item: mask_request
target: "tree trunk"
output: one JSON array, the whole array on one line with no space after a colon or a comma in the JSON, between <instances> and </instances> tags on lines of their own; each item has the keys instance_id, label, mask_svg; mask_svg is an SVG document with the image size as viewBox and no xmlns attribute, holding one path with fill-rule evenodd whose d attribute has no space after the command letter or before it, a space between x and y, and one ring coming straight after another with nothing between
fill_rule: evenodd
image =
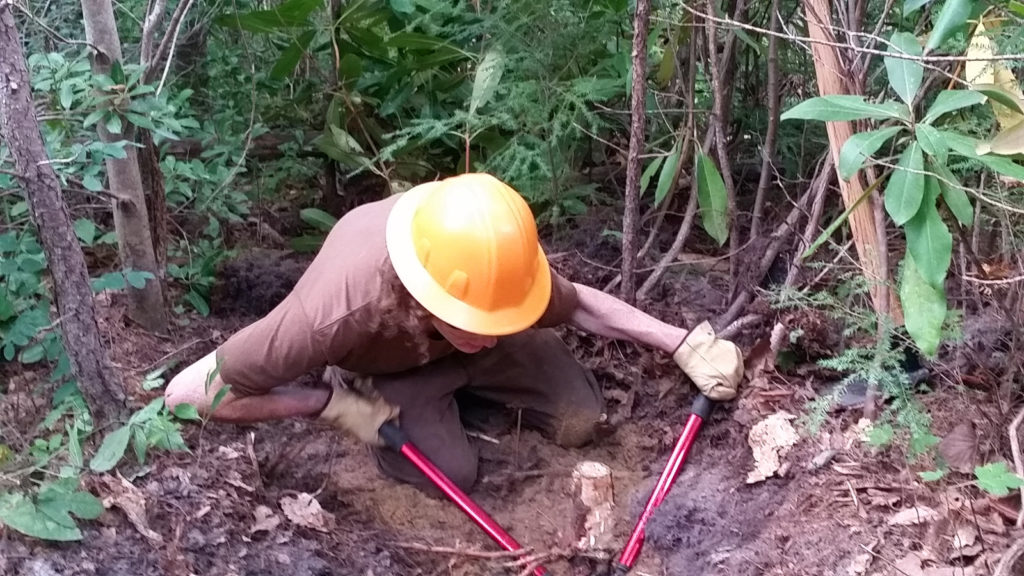
<instances>
[{"instance_id":1,"label":"tree trunk","mask_svg":"<svg viewBox=\"0 0 1024 576\"><path fill-rule=\"evenodd\" d=\"M850 215L849 220L861 266L870 286L870 292L874 309L880 316L888 313L896 325L902 324L902 314L898 301L892 297L884 283L888 275L882 267L883 260L879 250L887 250L886 246L879 244L874 212L875 197L864 200ZM819 41L812 44L812 52L820 95L847 94L851 92L844 84L844 76L847 72L835 48L819 42L825 41L835 42L832 30L830 3L826 0L802 0L810 38ZM852 122L826 122L832 156L837 172L839 153L844 143L854 132ZM859 174L847 181L838 178L844 204L849 207L863 195L864 187Z\"/></svg>"},{"instance_id":2,"label":"tree trunk","mask_svg":"<svg viewBox=\"0 0 1024 576\"><path fill-rule=\"evenodd\" d=\"M116 376L100 336L89 278L83 254L73 230L68 210L63 200L58 179L49 163L34 112L26 63L10 4L0 2L0 132L7 143L29 204L32 219L38 230L52 278L64 347L70 361L72 372L97 419L105 420L124 410L125 394Z\"/></svg>"},{"instance_id":3,"label":"tree trunk","mask_svg":"<svg viewBox=\"0 0 1024 576\"><path fill-rule=\"evenodd\" d=\"M110 192L113 197L113 210L122 268L150 272L157 278L161 276L156 259L149 225L142 179L135 146L125 147L126 159L109 158L105 161ZM114 18L111 0L81 0L87 40L99 50L93 56L92 65L95 73L109 75L113 64L122 60L121 48ZM155 332L166 331L167 321L161 282L149 281L140 289L128 287L130 317L146 329ZM131 141L133 137L132 125L123 120L124 134L111 135L102 121L97 124L97 131L101 141L108 142L124 139Z\"/></svg>"},{"instance_id":4,"label":"tree trunk","mask_svg":"<svg viewBox=\"0 0 1024 576\"><path fill-rule=\"evenodd\" d=\"M780 81L778 71L778 37L772 34L769 38L767 70L768 125L763 148L761 171L751 219L750 240L755 240L761 233L761 222L763 214L765 197L773 174L772 165L774 161L778 128L780 117ZM772 32L777 32L780 25L780 20L779 10L780 0L772 0L769 17L769 27Z\"/></svg>"},{"instance_id":5,"label":"tree trunk","mask_svg":"<svg viewBox=\"0 0 1024 576\"><path fill-rule=\"evenodd\" d=\"M634 303L636 294L635 280L637 225L639 210L639 190L642 165L640 157L645 147L646 52L650 11L650 0L636 0L632 46L632 82L630 139L627 161L627 169L622 238L622 275L621 296L627 303Z\"/></svg>"}]
</instances>

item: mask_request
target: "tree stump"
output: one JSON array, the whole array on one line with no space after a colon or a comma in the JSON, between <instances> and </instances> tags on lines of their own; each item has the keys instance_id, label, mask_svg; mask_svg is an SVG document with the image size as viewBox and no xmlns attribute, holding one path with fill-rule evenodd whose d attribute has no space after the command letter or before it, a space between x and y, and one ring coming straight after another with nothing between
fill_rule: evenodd
<instances>
[{"instance_id":1,"label":"tree stump","mask_svg":"<svg viewBox=\"0 0 1024 576\"><path fill-rule=\"evenodd\" d=\"M584 461L577 464L574 469L571 482L572 504L572 532L577 547L583 550L611 548L613 544L614 512L614 493L611 469L603 463L592 461Z\"/></svg>"}]
</instances>

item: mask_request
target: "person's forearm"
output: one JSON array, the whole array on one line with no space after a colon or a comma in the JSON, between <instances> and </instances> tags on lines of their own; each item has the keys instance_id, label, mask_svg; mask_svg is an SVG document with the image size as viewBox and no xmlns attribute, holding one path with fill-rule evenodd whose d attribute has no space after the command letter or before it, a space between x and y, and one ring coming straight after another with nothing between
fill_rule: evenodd
<instances>
[{"instance_id":1,"label":"person's forearm","mask_svg":"<svg viewBox=\"0 0 1024 576\"><path fill-rule=\"evenodd\" d=\"M687 330L667 324L633 307L613 296L582 284L575 284L578 296L578 306L571 319L571 324L580 329L593 334L613 339L627 340L661 350L672 354L686 335Z\"/></svg>"},{"instance_id":2,"label":"person's forearm","mask_svg":"<svg viewBox=\"0 0 1024 576\"><path fill-rule=\"evenodd\" d=\"M329 390L324 389L296 386L276 388L265 395L234 397L229 391L222 403L216 408L211 419L217 421L243 424L297 417L314 417L324 408L328 400Z\"/></svg>"}]
</instances>

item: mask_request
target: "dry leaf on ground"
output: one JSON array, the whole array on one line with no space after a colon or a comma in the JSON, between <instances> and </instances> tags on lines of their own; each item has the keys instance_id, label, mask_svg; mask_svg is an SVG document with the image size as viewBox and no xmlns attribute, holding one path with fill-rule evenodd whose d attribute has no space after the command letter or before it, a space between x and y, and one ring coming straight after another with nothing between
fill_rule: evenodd
<instances>
[{"instance_id":1,"label":"dry leaf on ground","mask_svg":"<svg viewBox=\"0 0 1024 576\"><path fill-rule=\"evenodd\" d=\"M900 511L888 519L888 525L898 525L902 526L919 524L935 520L941 516L933 509L926 506L917 506Z\"/></svg>"},{"instance_id":2,"label":"dry leaf on ground","mask_svg":"<svg viewBox=\"0 0 1024 576\"><path fill-rule=\"evenodd\" d=\"M754 483L762 481L776 473L781 466L781 460L789 450L799 439L797 432L789 422L796 417L785 412L779 412L764 419L753 426L748 435L748 443L751 447L756 467L748 474L747 483Z\"/></svg>"},{"instance_id":3,"label":"dry leaf on ground","mask_svg":"<svg viewBox=\"0 0 1024 576\"><path fill-rule=\"evenodd\" d=\"M279 502L286 517L292 522L298 525L324 532L328 531L328 527L333 521L333 515L323 510L318 501L311 495L307 493L301 493L296 496L285 496Z\"/></svg>"},{"instance_id":4,"label":"dry leaf on ground","mask_svg":"<svg viewBox=\"0 0 1024 576\"><path fill-rule=\"evenodd\" d=\"M277 515L268 507L263 505L259 505L254 512L255 521L249 532L252 534L259 531L265 531L269 532L274 530L281 522L281 518Z\"/></svg>"},{"instance_id":5,"label":"dry leaf on ground","mask_svg":"<svg viewBox=\"0 0 1024 576\"><path fill-rule=\"evenodd\" d=\"M896 562L893 566L897 573L906 576L923 576L924 572L922 568L923 559L917 552L911 552Z\"/></svg>"},{"instance_id":6,"label":"dry leaf on ground","mask_svg":"<svg viewBox=\"0 0 1024 576\"><path fill-rule=\"evenodd\" d=\"M951 469L963 473L969 473L973 471L976 464L978 442L975 429L972 423L966 422L957 426L948 434L942 440L938 446L939 453Z\"/></svg>"},{"instance_id":7,"label":"dry leaf on ground","mask_svg":"<svg viewBox=\"0 0 1024 576\"><path fill-rule=\"evenodd\" d=\"M146 516L146 499L144 493L119 474L115 477L109 475L99 476L98 481L106 495L103 499L105 509L115 505L123 511L136 530L154 544L163 544L163 539L161 535L149 528Z\"/></svg>"}]
</instances>

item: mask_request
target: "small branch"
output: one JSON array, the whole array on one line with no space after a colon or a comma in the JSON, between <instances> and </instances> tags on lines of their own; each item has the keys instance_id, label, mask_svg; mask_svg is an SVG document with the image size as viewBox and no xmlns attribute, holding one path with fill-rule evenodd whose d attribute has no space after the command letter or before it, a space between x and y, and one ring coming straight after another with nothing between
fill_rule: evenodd
<instances>
[{"instance_id":1,"label":"small branch","mask_svg":"<svg viewBox=\"0 0 1024 576\"><path fill-rule=\"evenodd\" d=\"M11 1L8 3L20 11L49 34L61 42L71 45L79 45L86 46L98 53L103 53L94 43L86 41L69 39L65 37L52 28L25 8Z\"/></svg>"},{"instance_id":2,"label":"small branch","mask_svg":"<svg viewBox=\"0 0 1024 576\"><path fill-rule=\"evenodd\" d=\"M194 0L185 0L181 18L176 23L172 22L173 28L168 30L168 33L171 37L171 42L166 56L166 60L159 84L156 90L156 94L159 95L163 88L168 72L173 60L173 55L177 40L182 27L183 16L188 11Z\"/></svg>"},{"instance_id":3,"label":"small branch","mask_svg":"<svg viewBox=\"0 0 1024 576\"><path fill-rule=\"evenodd\" d=\"M1016 543L1006 552L1003 555L997 567L991 576L1011 576L1018 573L1014 570L1018 561L1024 554L1024 539L1018 539Z\"/></svg>"},{"instance_id":4,"label":"small branch","mask_svg":"<svg viewBox=\"0 0 1024 576\"><path fill-rule=\"evenodd\" d=\"M149 62L143 75L143 83L149 83L156 79L156 72L159 64L165 57L170 61L170 54L172 44L176 41L177 36L185 15L192 5L192 0L184 0L179 2L173 14L169 23L167 32L164 36L158 48ZM163 75L166 76L166 67Z\"/></svg>"},{"instance_id":5,"label":"small branch","mask_svg":"<svg viewBox=\"0 0 1024 576\"><path fill-rule=\"evenodd\" d=\"M776 146L776 140L780 118L780 82L778 72L778 39L775 35L769 38L767 79L768 85L768 126L763 148L763 154L760 177L754 203L749 238L753 239L759 236L764 202L772 173L770 169L774 159ZM772 0L770 19L770 27L772 31L777 31L781 17L778 13L780 0Z\"/></svg>"},{"instance_id":6,"label":"small branch","mask_svg":"<svg viewBox=\"0 0 1024 576\"><path fill-rule=\"evenodd\" d=\"M1011 54L999 56L919 56L903 53L898 51L893 53L880 50L854 46L850 44L817 39L786 33L775 32L760 27L737 21L733 19L716 17L691 8L688 4L684 3L680 5L695 16L711 19L718 23L763 34L811 44L818 44L866 54L914 61L924 64L938 62L958 62L979 61L984 62L995 61L1014 62L1024 60L1024 54ZM882 43L889 44L884 39L878 38Z\"/></svg>"},{"instance_id":7,"label":"small branch","mask_svg":"<svg viewBox=\"0 0 1024 576\"><path fill-rule=\"evenodd\" d=\"M425 545L424 544L396 542L389 545L399 548L432 553L466 557L490 560L501 560L521 558L531 555L533 550L526 548L513 551L483 551L479 550Z\"/></svg>"},{"instance_id":8,"label":"small branch","mask_svg":"<svg viewBox=\"0 0 1024 576\"><path fill-rule=\"evenodd\" d=\"M166 9L166 0L150 0L147 10L143 26L143 30L140 43L140 64L144 66L149 66L152 55L154 35L156 29L162 24Z\"/></svg>"},{"instance_id":9,"label":"small branch","mask_svg":"<svg viewBox=\"0 0 1024 576\"><path fill-rule=\"evenodd\" d=\"M1010 425L1008 430L1015 470L1018 476L1024 477L1024 461L1021 454L1019 434L1019 428L1024 417L1024 406L1022 406L1017 413ZM1021 528L1024 523L1024 487L1021 490L1021 510L1018 514L1015 524L1016 528Z\"/></svg>"}]
</instances>

